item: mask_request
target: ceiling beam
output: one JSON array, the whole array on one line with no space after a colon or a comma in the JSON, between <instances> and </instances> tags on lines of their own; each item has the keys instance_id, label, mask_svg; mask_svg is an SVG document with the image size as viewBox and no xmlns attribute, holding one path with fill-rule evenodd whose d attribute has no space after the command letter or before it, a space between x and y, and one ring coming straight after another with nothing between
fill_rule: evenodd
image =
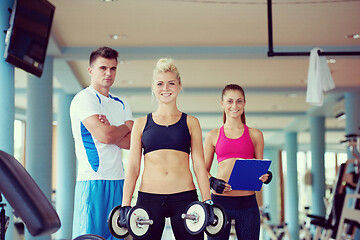
<instances>
[{"instance_id":1,"label":"ceiling beam","mask_svg":"<svg viewBox=\"0 0 360 240\"><path fill-rule=\"evenodd\" d=\"M169 56L173 58L181 60L188 59L198 60L203 59L267 59L267 46L173 46L147 47L139 46L135 47L131 46L132 47L112 47L120 53L120 59L133 60L151 60L158 59L164 56ZM91 47L61 47L61 53L51 53L52 56L57 59L70 60L88 60L91 52L98 47L95 46ZM337 51L341 50L348 51L360 51L360 46L316 46L326 51ZM309 51L314 47L310 46L279 46L276 50L283 51ZM308 58L308 56L303 56L304 58Z\"/></svg>"},{"instance_id":2,"label":"ceiling beam","mask_svg":"<svg viewBox=\"0 0 360 240\"><path fill-rule=\"evenodd\" d=\"M114 47L120 54L119 60L151 60L158 59L164 56L168 56L179 60L190 59L225 59L267 59L267 46L191 46L143 47L139 46L137 47ZM81 90L82 86L77 79L76 75L70 67L67 61L84 60L88 60L91 52L98 47L60 47L55 38L51 35L47 55L53 56L55 60L54 65L54 69L55 77L64 89L65 93L75 93ZM318 46L323 49L330 51L335 51L340 48L350 51L360 51L360 46ZM122 92L134 94L143 94L148 88L132 89L123 88L125 89L112 89L112 92ZM311 47L307 46L285 47L280 46L277 50L284 51L310 51ZM277 92L288 93L305 93L307 89L301 88L294 89L284 88L273 89L275 95ZM211 89L186 89L185 87L184 92L199 94L202 92L208 94L214 91L219 92L217 88ZM254 87L254 92L258 90L261 94L270 92L268 88L256 89ZM252 89L246 89L247 93L251 93Z\"/></svg>"},{"instance_id":3,"label":"ceiling beam","mask_svg":"<svg viewBox=\"0 0 360 240\"><path fill-rule=\"evenodd\" d=\"M255 95L259 94L264 95L287 95L291 94L304 95L306 94L306 87L243 87L247 95ZM199 87L183 87L181 93L183 95L213 95L211 94L218 95L223 91L223 87L212 87L214 88L209 87L205 88ZM124 87L122 88L111 88L111 93L118 95L127 96L142 95L147 94L151 95L151 87L146 87L132 88ZM336 87L336 88L328 92L328 94L341 94L345 92L360 92L360 87Z\"/></svg>"},{"instance_id":4,"label":"ceiling beam","mask_svg":"<svg viewBox=\"0 0 360 240\"><path fill-rule=\"evenodd\" d=\"M259 94L264 95L287 95L291 94L304 95L306 94L306 87L298 87L271 87L267 88L259 87L243 87L247 95L255 95ZM63 93L64 91L67 93L76 93L82 90L82 86L78 83L73 83L68 79L72 79L71 74L66 78L67 72L62 75L60 74L61 70L56 70L55 76L57 80L62 82L65 87L63 88L54 88L54 94ZM122 88L111 88L111 93L121 96L142 96L147 94L151 97L151 91L150 87L142 88L134 88L124 87ZM222 88L212 88L184 87L181 93L183 95L193 95L197 96L204 95L218 95L222 92ZM337 96L341 95L345 92L360 92L360 87L337 87L327 94ZM15 88L15 94L18 95L26 94L27 90L26 88ZM59 65L63 65L63 63L59 63L55 60L57 66L65 72L68 66L66 65L60 67ZM314 107L311 111L319 113L319 109Z\"/></svg>"}]
</instances>

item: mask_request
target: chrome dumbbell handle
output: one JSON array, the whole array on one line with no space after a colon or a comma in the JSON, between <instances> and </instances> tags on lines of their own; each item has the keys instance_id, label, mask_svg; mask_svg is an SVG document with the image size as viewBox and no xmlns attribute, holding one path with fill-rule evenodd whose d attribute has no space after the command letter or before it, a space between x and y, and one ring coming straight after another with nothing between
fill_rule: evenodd
<instances>
[{"instance_id":1,"label":"chrome dumbbell handle","mask_svg":"<svg viewBox=\"0 0 360 240\"><path fill-rule=\"evenodd\" d=\"M151 225L153 224L153 220L149 219L144 219L146 218L139 217L136 221L137 228L138 227L142 227L142 225Z\"/></svg>"},{"instance_id":2,"label":"chrome dumbbell handle","mask_svg":"<svg viewBox=\"0 0 360 240\"><path fill-rule=\"evenodd\" d=\"M199 220L199 216L198 214L194 212L194 213L189 214L183 213L181 216L182 219L193 220L191 221L198 222Z\"/></svg>"}]
</instances>

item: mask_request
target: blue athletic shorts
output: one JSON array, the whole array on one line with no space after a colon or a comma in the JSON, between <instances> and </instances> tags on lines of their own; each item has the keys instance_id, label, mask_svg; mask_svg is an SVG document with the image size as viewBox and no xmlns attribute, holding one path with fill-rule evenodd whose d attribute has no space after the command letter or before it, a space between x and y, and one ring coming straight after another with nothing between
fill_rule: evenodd
<instances>
[{"instance_id":1,"label":"blue athletic shorts","mask_svg":"<svg viewBox=\"0 0 360 240\"><path fill-rule=\"evenodd\" d=\"M107 224L107 220L110 212L115 206L121 205L122 201L123 188L124 180L90 180L88 181L77 181L75 189L74 212L73 223L73 231L72 233L73 239L84 234L95 234L103 237L109 240L115 240L116 238L111 235Z\"/></svg>"}]
</instances>

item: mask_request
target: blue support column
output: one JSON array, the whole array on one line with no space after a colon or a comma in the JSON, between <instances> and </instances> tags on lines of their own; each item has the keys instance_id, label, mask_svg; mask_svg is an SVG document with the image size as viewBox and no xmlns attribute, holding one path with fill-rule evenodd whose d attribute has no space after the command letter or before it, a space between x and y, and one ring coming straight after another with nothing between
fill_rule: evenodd
<instances>
[{"instance_id":1,"label":"blue support column","mask_svg":"<svg viewBox=\"0 0 360 240\"><path fill-rule=\"evenodd\" d=\"M288 225L292 240L299 240L299 230L298 201L298 185L297 162L297 132L285 132L285 146L287 162L287 166L285 186L285 220L288 224Z\"/></svg>"},{"instance_id":2,"label":"blue support column","mask_svg":"<svg viewBox=\"0 0 360 240\"><path fill-rule=\"evenodd\" d=\"M60 230L55 234L55 239L71 239L72 235L72 224L74 200L74 191L76 179L76 160L73 136L72 135L71 124L69 110L71 101L74 95L61 93L57 96L59 100L57 132L57 167L56 176L57 174L56 183L56 209L59 215L62 225Z\"/></svg>"},{"instance_id":3,"label":"blue support column","mask_svg":"<svg viewBox=\"0 0 360 240\"><path fill-rule=\"evenodd\" d=\"M345 108L346 120L346 124L345 131L346 129L346 134L360 134L360 110L359 106L360 100L360 93L356 92L347 92L349 93L345 93ZM357 230L354 239L360 239L360 230ZM354 157L348 149L348 158L354 158ZM347 170L352 172L355 168L351 168ZM354 191L350 191L348 192L352 192Z\"/></svg>"},{"instance_id":4,"label":"blue support column","mask_svg":"<svg viewBox=\"0 0 360 240\"><path fill-rule=\"evenodd\" d=\"M14 83L15 85L14 74L14 67L5 61L4 57L5 43L5 34L3 34L3 30L7 30L9 26L9 19L10 13L8 12L8 8L12 8L13 0L2 0L0 7L0 27L1 31L0 36L0 90L1 97L0 112L1 119L0 117L0 150L4 151L11 155L15 154L14 153L14 126L15 110L14 104L15 90ZM15 239L15 236L13 220L12 208L3 195L2 199L6 205L5 210L6 215L10 217L10 223L5 238L8 239Z\"/></svg>"},{"instance_id":5,"label":"blue support column","mask_svg":"<svg viewBox=\"0 0 360 240\"><path fill-rule=\"evenodd\" d=\"M346 134L360 134L360 129L359 131L360 123L360 111L359 107L360 99L360 93L352 92L347 92L349 93L345 93L345 107L346 125L345 130ZM354 157L349 148L347 150L348 159L353 159ZM354 171L354 167L353 165L349 165L347 171L350 172ZM352 193L353 191L349 189L347 189L348 191Z\"/></svg>"},{"instance_id":6,"label":"blue support column","mask_svg":"<svg viewBox=\"0 0 360 240\"><path fill-rule=\"evenodd\" d=\"M268 147L264 149L264 159L268 159L272 161L269 170L273 173L273 178L271 182L267 185L263 185L262 189L263 193L262 198L263 196L263 207L267 207L267 212L269 212L270 218L269 223L276 225L280 224L280 182L279 175L280 177L279 166L279 149L275 147ZM269 234L265 231L263 231L262 236L263 240L270 238Z\"/></svg>"},{"instance_id":7,"label":"blue support column","mask_svg":"<svg viewBox=\"0 0 360 240\"><path fill-rule=\"evenodd\" d=\"M26 115L27 119L26 126L26 145L25 160L26 169L33 178L48 199L51 200L52 188L51 184L52 182L52 114L53 80L53 59L50 57L46 57L45 66L41 79L32 75L28 74L27 105ZM28 231L25 231L25 240L35 239ZM50 235L36 237L36 239L47 240L51 240Z\"/></svg>"},{"instance_id":8,"label":"blue support column","mask_svg":"<svg viewBox=\"0 0 360 240\"><path fill-rule=\"evenodd\" d=\"M2 31L7 29L9 26L9 19L10 13L8 12L8 8L11 8L13 1L6 0L1 4L0 21L1 32L0 37L0 80L1 78L0 85L1 98L0 113L1 118L0 121L0 149L6 152L12 156L14 152L14 117L15 119L14 100L15 94L14 67L5 61L4 57L5 43L5 35Z\"/></svg>"},{"instance_id":9,"label":"blue support column","mask_svg":"<svg viewBox=\"0 0 360 240\"><path fill-rule=\"evenodd\" d=\"M311 116L310 119L311 151L312 167L311 169L312 179L312 201L311 210L312 214L320 216L325 216L325 206L323 200L325 196L325 191L326 187L325 180L325 166L324 162L325 146L325 116Z\"/></svg>"},{"instance_id":10,"label":"blue support column","mask_svg":"<svg viewBox=\"0 0 360 240\"><path fill-rule=\"evenodd\" d=\"M274 147L272 148L264 148L264 158L267 159L272 160L269 170L273 173L273 178L271 182L267 185L263 185L263 205L268 207L270 215L270 224L280 224L280 208L279 210L280 202L280 182L279 175L280 177L279 166L279 149Z\"/></svg>"},{"instance_id":11,"label":"blue support column","mask_svg":"<svg viewBox=\"0 0 360 240\"><path fill-rule=\"evenodd\" d=\"M345 105L346 123L346 127L345 129L347 134L353 133L360 134L360 129L359 131L360 123L360 109L359 105L360 101L360 93L356 92L348 92L350 93L345 93Z\"/></svg>"}]
</instances>

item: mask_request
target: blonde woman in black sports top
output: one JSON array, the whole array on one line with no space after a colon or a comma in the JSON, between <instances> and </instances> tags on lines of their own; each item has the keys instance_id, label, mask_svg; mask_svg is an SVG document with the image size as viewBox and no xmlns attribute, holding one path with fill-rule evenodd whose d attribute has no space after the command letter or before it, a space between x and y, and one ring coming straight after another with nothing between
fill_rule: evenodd
<instances>
[{"instance_id":1,"label":"blonde woman in black sports top","mask_svg":"<svg viewBox=\"0 0 360 240\"><path fill-rule=\"evenodd\" d=\"M147 209L154 222L149 229L150 233L146 238L153 240L161 239L166 217L170 217L172 229L176 239L192 240L205 238L203 233L193 236L186 231L181 215L191 202L198 200L198 198L189 165L189 158L191 153L193 167L201 194L202 199L206 204L208 209L212 209L209 183L205 166L201 130L198 119L182 112L177 107L177 97L182 88L181 79L177 68L171 59L160 59L154 68L152 90L158 102L158 106L156 111L136 120L134 124L131 136L130 157L126 172L122 205L120 212L120 219L130 208L131 200L140 171L142 155L144 153L144 168L137 200L137 204Z\"/></svg>"}]
</instances>

